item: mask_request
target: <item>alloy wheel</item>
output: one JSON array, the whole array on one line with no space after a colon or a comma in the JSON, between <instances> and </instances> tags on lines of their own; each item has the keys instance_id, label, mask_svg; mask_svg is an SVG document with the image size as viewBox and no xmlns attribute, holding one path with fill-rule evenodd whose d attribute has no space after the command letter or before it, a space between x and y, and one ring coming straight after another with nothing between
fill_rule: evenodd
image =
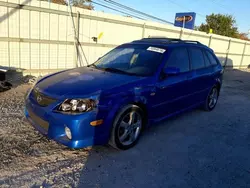
<instances>
[{"instance_id":1,"label":"alloy wheel","mask_svg":"<svg viewBox=\"0 0 250 188\"><path fill-rule=\"evenodd\" d=\"M218 98L218 92L217 88L214 87L211 92L209 96L208 104L209 108L212 108L210 109L214 108L217 102Z\"/></svg>"},{"instance_id":2,"label":"alloy wheel","mask_svg":"<svg viewBox=\"0 0 250 188\"><path fill-rule=\"evenodd\" d=\"M121 121L120 122L118 129L118 136L119 140L122 144L126 146L131 144L135 141L136 141L141 131L142 127L142 119L141 115L137 112L135 111L131 111L124 115Z\"/></svg>"}]
</instances>

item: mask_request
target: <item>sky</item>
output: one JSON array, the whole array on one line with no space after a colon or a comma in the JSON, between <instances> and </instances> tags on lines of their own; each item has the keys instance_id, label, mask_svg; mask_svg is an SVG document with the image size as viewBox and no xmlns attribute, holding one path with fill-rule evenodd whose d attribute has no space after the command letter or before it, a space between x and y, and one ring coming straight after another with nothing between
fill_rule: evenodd
<instances>
[{"instance_id":1,"label":"sky","mask_svg":"<svg viewBox=\"0 0 250 188\"><path fill-rule=\"evenodd\" d=\"M247 33L250 29L250 0L113 0L115 1L135 9L146 13L163 19L173 23L175 17L175 13L180 12L196 12L196 18L195 25L198 26L202 23L205 23L205 16L213 13L230 14L234 16L238 27L240 32ZM95 10L107 12L107 13L122 14L100 6L94 4ZM101 3L103 2L100 0L92 0Z\"/></svg>"}]
</instances>

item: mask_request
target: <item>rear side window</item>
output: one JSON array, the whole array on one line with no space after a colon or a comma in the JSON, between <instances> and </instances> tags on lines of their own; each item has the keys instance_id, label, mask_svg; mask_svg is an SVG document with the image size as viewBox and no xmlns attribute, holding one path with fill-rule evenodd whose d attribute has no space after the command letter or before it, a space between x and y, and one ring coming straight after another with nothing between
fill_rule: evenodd
<instances>
[{"instance_id":1,"label":"rear side window","mask_svg":"<svg viewBox=\"0 0 250 188\"><path fill-rule=\"evenodd\" d=\"M192 69L195 69L193 70L203 68L205 67L205 63L203 54L202 50L201 50L198 48L189 48L190 56L191 63Z\"/></svg>"},{"instance_id":2,"label":"rear side window","mask_svg":"<svg viewBox=\"0 0 250 188\"><path fill-rule=\"evenodd\" d=\"M204 57L205 65L207 67L211 65L210 60L209 60L207 55L204 51L203 53Z\"/></svg>"},{"instance_id":3,"label":"rear side window","mask_svg":"<svg viewBox=\"0 0 250 188\"><path fill-rule=\"evenodd\" d=\"M210 52L206 51L206 53L209 59L211 64L213 65L217 65L217 60L215 58Z\"/></svg>"},{"instance_id":4,"label":"rear side window","mask_svg":"<svg viewBox=\"0 0 250 188\"><path fill-rule=\"evenodd\" d=\"M179 68L180 70L180 72L185 72L189 71L189 59L188 52L186 48L175 48L171 53L167 63L165 67L172 67Z\"/></svg>"}]
</instances>

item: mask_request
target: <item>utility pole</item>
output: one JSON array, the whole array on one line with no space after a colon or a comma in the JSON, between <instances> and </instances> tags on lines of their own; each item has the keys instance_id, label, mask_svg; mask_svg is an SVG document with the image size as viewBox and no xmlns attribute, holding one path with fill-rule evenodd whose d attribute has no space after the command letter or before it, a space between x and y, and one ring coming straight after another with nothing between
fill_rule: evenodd
<instances>
[{"instance_id":1,"label":"utility pole","mask_svg":"<svg viewBox=\"0 0 250 188\"><path fill-rule=\"evenodd\" d=\"M72 8L70 0L68 0L68 4L69 10L68 8L69 12L69 16L71 17L72 25L72 29L74 33L74 47L75 51L74 49L75 53L74 58L75 67L78 67L78 60L79 56L78 43L79 43L78 36L76 29L74 20L73 15ZM78 20L79 18L79 13L77 16ZM76 21L79 22L79 20Z\"/></svg>"}]
</instances>

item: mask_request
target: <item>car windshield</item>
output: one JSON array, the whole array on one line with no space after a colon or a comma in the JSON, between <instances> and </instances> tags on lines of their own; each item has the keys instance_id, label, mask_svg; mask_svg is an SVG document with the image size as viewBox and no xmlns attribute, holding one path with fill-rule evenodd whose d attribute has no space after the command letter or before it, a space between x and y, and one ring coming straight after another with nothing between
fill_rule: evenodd
<instances>
[{"instance_id":1,"label":"car windshield","mask_svg":"<svg viewBox=\"0 0 250 188\"><path fill-rule=\"evenodd\" d=\"M102 69L108 71L115 72L123 74L126 74L142 76L149 76L154 74L158 67L161 61L162 56L165 51L165 49L158 48L154 47L143 48L133 47L120 47L111 51L102 57L93 64L91 65L98 69Z\"/></svg>"}]
</instances>

